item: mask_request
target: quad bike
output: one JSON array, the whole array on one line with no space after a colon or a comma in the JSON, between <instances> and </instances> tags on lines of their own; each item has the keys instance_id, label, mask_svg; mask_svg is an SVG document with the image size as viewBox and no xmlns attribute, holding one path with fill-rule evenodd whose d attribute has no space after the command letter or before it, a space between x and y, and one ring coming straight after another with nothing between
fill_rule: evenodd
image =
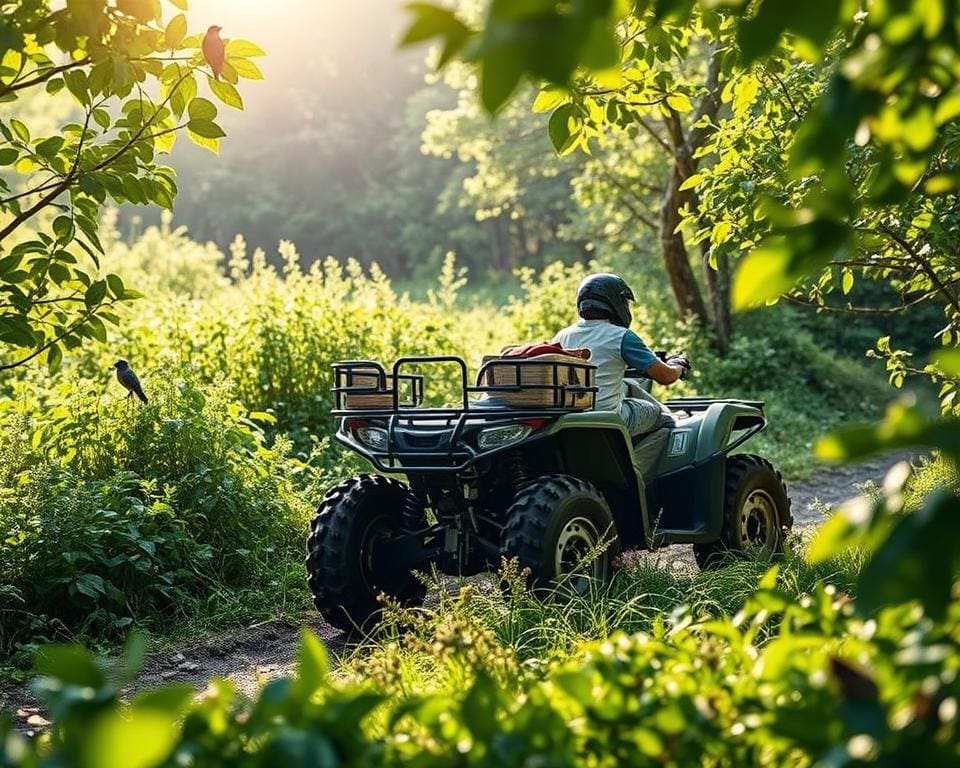
<instances>
[{"instance_id":1,"label":"quad bike","mask_svg":"<svg viewBox=\"0 0 960 768\"><path fill-rule=\"evenodd\" d=\"M307 546L306 570L315 605L330 624L349 631L378 621L381 592L404 604L420 604L426 589L412 572L435 566L445 574L470 575L496 568L504 557L518 559L536 587L567 579L606 579L619 550L692 543L698 564L704 569L751 550L768 557L779 554L792 524L790 502L781 476L768 461L756 455L732 453L767 426L762 402L685 397L668 401L662 428L633 439L616 413L592 410L596 394L590 364L522 359L485 362L475 386L468 386L467 366L460 357L403 357L389 371L369 360L334 364L337 440L369 461L378 472L349 479L328 491L314 518ZM404 372L442 364L459 368L461 396L456 407L423 407L424 375ZM633 379L628 386L649 390L649 383ZM386 475L404 475L405 483Z\"/></svg>"}]
</instances>

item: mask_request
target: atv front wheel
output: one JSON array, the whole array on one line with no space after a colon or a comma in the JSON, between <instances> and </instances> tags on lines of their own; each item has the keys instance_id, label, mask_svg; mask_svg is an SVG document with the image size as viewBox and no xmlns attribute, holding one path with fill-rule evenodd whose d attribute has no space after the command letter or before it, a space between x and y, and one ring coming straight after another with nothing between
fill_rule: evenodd
<instances>
[{"instance_id":1,"label":"atv front wheel","mask_svg":"<svg viewBox=\"0 0 960 768\"><path fill-rule=\"evenodd\" d=\"M398 481L377 475L365 475L348 480L330 490L321 503L313 520L307 544L306 570L314 604L327 622L344 631L362 630L374 624L382 610L377 597L383 592L408 605L421 605L425 595L425 586L410 573L399 569L391 555L391 541L403 533L400 521L410 517L410 510L423 508L410 489Z\"/></svg>"},{"instance_id":2,"label":"atv front wheel","mask_svg":"<svg viewBox=\"0 0 960 768\"><path fill-rule=\"evenodd\" d=\"M770 462L758 456L744 454L733 456L727 459L723 521L720 539L711 543L694 544L694 554L699 567L704 570L717 567L730 557L741 557L750 554L764 560L782 554L784 541L792 526L791 503L782 477Z\"/></svg>"},{"instance_id":3,"label":"atv front wheel","mask_svg":"<svg viewBox=\"0 0 960 768\"><path fill-rule=\"evenodd\" d=\"M560 581L581 593L585 592L591 579L603 581L608 578L618 543L616 530L610 508L601 493L589 483L565 475L548 475L540 478L521 489L507 511L502 550L505 557L518 559L521 568L530 568L532 585L539 587Z\"/></svg>"}]
</instances>

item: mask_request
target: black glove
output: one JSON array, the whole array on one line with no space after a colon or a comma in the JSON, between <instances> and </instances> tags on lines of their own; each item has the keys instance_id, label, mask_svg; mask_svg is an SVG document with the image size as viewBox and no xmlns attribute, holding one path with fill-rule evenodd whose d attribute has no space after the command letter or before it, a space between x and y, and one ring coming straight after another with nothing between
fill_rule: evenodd
<instances>
[{"instance_id":1,"label":"black glove","mask_svg":"<svg viewBox=\"0 0 960 768\"><path fill-rule=\"evenodd\" d=\"M680 379L685 380L692 369L692 365L688 358L681 354L669 356L665 361L667 365L678 367L681 369Z\"/></svg>"}]
</instances>

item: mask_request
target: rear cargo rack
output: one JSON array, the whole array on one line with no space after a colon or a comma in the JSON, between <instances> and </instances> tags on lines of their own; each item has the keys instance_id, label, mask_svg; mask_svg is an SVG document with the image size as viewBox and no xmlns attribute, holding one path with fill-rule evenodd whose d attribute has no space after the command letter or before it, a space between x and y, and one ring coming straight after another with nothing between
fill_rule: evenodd
<instances>
[{"instance_id":1,"label":"rear cargo rack","mask_svg":"<svg viewBox=\"0 0 960 768\"><path fill-rule=\"evenodd\" d=\"M336 438L364 456L381 472L449 473L462 471L482 455L489 455L501 449L482 450L461 439L465 427L479 423L487 428L540 419L554 419L569 413L594 407L598 389L593 384L596 366L574 359L498 358L486 360L479 371L476 385L470 385L466 362L458 356L413 356L398 359L389 372L379 362L367 360L338 362L333 365L335 406L331 413L342 421ZM423 375L404 373L411 365L450 364L459 368L460 396L456 405L423 408L424 380ZM372 426L386 431L385 445L382 449L360 444L352 431Z\"/></svg>"},{"instance_id":2,"label":"rear cargo rack","mask_svg":"<svg viewBox=\"0 0 960 768\"><path fill-rule=\"evenodd\" d=\"M595 406L597 387L593 385L596 367L588 362L557 355L546 355L539 358L487 358L480 369L476 385L469 385L466 361L457 356L414 356L397 359L389 373L379 362L367 360L346 361L333 364L335 406L331 414L337 417L356 416L388 416L401 413L412 416L456 416L466 414L481 416L560 413L591 409ZM458 366L460 374L460 401L457 405L441 407L422 407L424 395L424 376L402 372L413 365L445 363ZM486 399L470 400L475 396Z\"/></svg>"}]
</instances>

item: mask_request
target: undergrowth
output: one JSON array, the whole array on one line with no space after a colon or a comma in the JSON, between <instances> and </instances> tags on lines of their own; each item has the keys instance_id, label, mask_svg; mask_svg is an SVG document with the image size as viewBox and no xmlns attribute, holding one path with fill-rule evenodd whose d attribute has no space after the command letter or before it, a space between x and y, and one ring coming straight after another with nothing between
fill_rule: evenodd
<instances>
[{"instance_id":1,"label":"undergrowth","mask_svg":"<svg viewBox=\"0 0 960 768\"><path fill-rule=\"evenodd\" d=\"M544 339L574 319L574 290L583 273L603 265L550 266L539 275L524 271L516 297L501 306L460 300L466 280L451 258L423 299L396 292L382 272L330 259L305 266L291 243L281 245L282 267L271 266L262 250L250 254L238 238L225 265L217 264L217 254L166 223L126 246L105 223L106 269L145 278L152 295L124 312L109 344L73 349L55 374L37 365L18 369L0 383L0 657L28 653L37 641L65 639L113 643L132 626L172 635L295 613L307 605L301 565L302 543L311 509L331 483L361 470L360 460L339 450L331 441L331 361L372 357L388 363L402 354L462 354L475 372L481 357L508 343ZM637 281L636 327L654 348L686 351L698 364L694 377L669 393L761 397L769 401L770 431L750 447L769 456L793 478L811 471L807 443L834 424L868 415L884 394L859 364L830 362L808 334L794 330L774 311L742 317L733 350L721 360L699 329L674 320L657 285ZM108 369L119 356L130 360L151 399L147 406L128 400ZM448 368L430 373L427 395L437 402L451 395L458 371ZM151 268L160 254L170 251L191 270ZM668 594L675 586L650 572L651 593Z\"/></svg>"}]
</instances>

